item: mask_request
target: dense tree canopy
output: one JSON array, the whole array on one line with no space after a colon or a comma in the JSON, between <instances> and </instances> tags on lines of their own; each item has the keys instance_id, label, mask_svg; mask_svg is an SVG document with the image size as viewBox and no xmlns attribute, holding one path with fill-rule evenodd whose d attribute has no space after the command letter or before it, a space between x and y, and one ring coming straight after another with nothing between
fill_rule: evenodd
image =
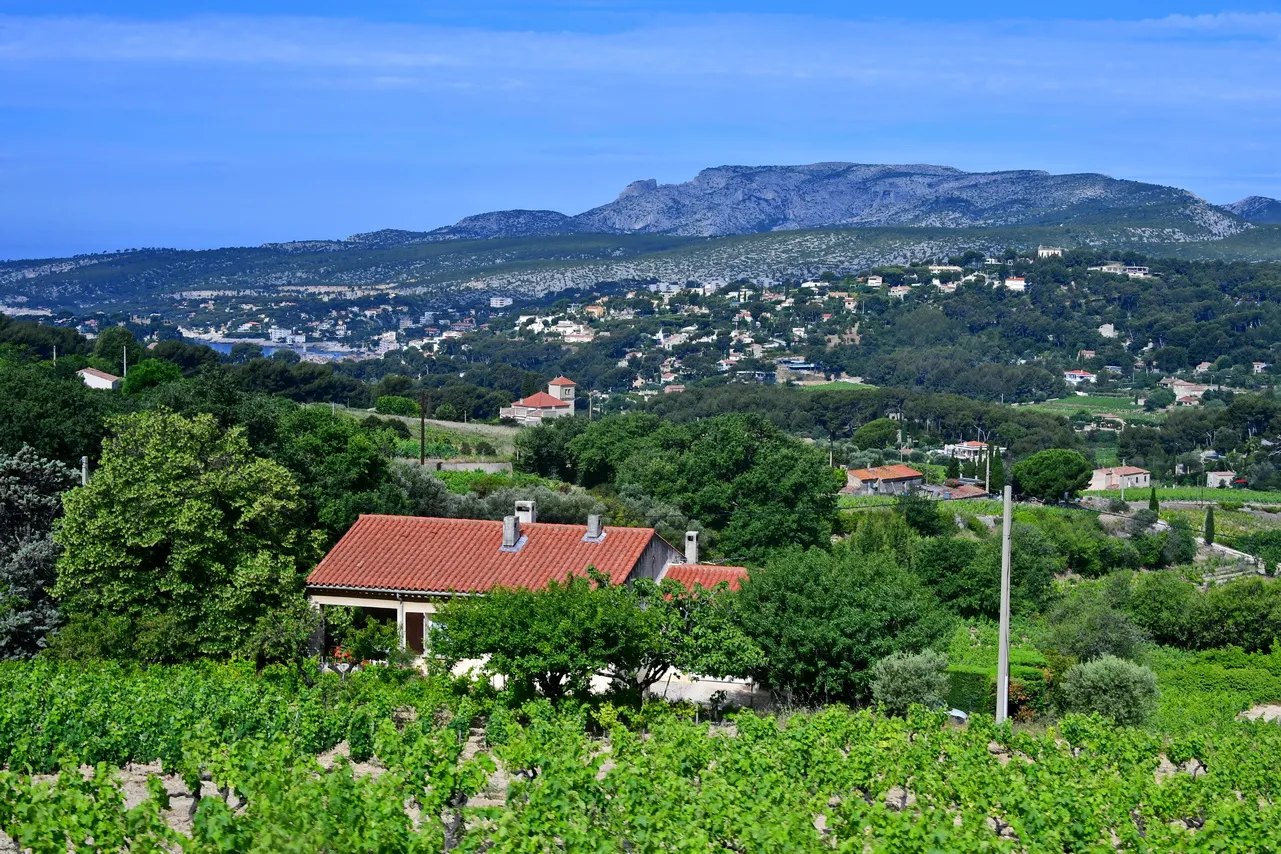
<instances>
[{"instance_id":1,"label":"dense tree canopy","mask_svg":"<svg viewBox=\"0 0 1281 854\"><path fill-rule=\"evenodd\" d=\"M62 548L55 593L72 625L66 631L79 643L114 619L116 635L125 635L134 655L147 660L170 661L197 655L231 655L242 647L246 629L262 614L300 592L304 572L318 557L317 541L302 527L304 504L294 478L281 465L253 454L241 429L222 430L209 415L189 419L173 414L149 412L114 419L98 470L87 484L66 496L66 516L55 538Z\"/></svg>"},{"instance_id":2,"label":"dense tree canopy","mask_svg":"<svg viewBox=\"0 0 1281 854\"><path fill-rule=\"evenodd\" d=\"M939 643L951 628L951 619L935 597L915 576L899 568L888 555L862 555L850 549L838 547L832 553L816 549L792 551L779 556L764 569L754 570L739 594L740 621L746 634L760 647L765 658L756 675L760 684L806 701L853 701L867 697L871 683L870 667L878 660L900 651L918 652Z\"/></svg>"}]
</instances>

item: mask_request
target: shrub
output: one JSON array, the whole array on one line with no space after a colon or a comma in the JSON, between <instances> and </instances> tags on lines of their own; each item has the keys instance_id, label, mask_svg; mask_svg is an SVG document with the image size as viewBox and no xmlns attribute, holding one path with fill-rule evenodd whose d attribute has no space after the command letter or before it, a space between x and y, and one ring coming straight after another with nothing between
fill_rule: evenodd
<instances>
[{"instance_id":1,"label":"shrub","mask_svg":"<svg viewBox=\"0 0 1281 854\"><path fill-rule=\"evenodd\" d=\"M915 703L932 709L940 706L949 689L946 655L927 650L916 654L896 653L877 662L872 671L872 695L875 701L883 705L887 713L901 716L906 714L909 707Z\"/></svg>"},{"instance_id":2,"label":"shrub","mask_svg":"<svg viewBox=\"0 0 1281 854\"><path fill-rule=\"evenodd\" d=\"M1145 638L1142 632L1128 615L1114 608L1106 601L1102 591L1096 588L1077 589L1050 613L1050 625L1045 638L1045 647L1085 662L1107 654L1133 660L1141 654Z\"/></svg>"},{"instance_id":3,"label":"shrub","mask_svg":"<svg viewBox=\"0 0 1281 854\"><path fill-rule=\"evenodd\" d=\"M1074 666L1065 675L1062 686L1062 695L1065 712L1096 713L1111 718L1120 724L1137 725L1145 721L1155 706L1158 695L1156 677L1151 669L1110 655L1105 655L1099 659Z\"/></svg>"},{"instance_id":4,"label":"shrub","mask_svg":"<svg viewBox=\"0 0 1281 854\"><path fill-rule=\"evenodd\" d=\"M377 412L382 414L415 417L419 416L419 406L417 402L408 398L391 395L377 397L375 407Z\"/></svg>"}]
</instances>

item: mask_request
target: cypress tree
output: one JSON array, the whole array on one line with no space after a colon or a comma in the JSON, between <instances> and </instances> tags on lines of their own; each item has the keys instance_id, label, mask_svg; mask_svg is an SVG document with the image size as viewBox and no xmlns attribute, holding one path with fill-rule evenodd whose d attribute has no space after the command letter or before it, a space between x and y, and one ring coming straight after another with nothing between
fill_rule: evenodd
<instances>
[{"instance_id":1,"label":"cypress tree","mask_svg":"<svg viewBox=\"0 0 1281 854\"><path fill-rule=\"evenodd\" d=\"M993 453L991 463L990 492L994 494L1001 494L1006 483L1005 472L1005 465L1003 455L999 451Z\"/></svg>"},{"instance_id":2,"label":"cypress tree","mask_svg":"<svg viewBox=\"0 0 1281 854\"><path fill-rule=\"evenodd\" d=\"M1215 538L1214 504L1210 504L1207 508L1204 525L1204 540L1207 545L1213 545Z\"/></svg>"},{"instance_id":3,"label":"cypress tree","mask_svg":"<svg viewBox=\"0 0 1281 854\"><path fill-rule=\"evenodd\" d=\"M949 458L946 465L945 476L948 479L958 479L961 473L959 459L953 456Z\"/></svg>"},{"instance_id":4,"label":"cypress tree","mask_svg":"<svg viewBox=\"0 0 1281 854\"><path fill-rule=\"evenodd\" d=\"M1148 509L1155 513L1159 513L1159 504L1155 488L1155 484L1151 488Z\"/></svg>"}]
</instances>

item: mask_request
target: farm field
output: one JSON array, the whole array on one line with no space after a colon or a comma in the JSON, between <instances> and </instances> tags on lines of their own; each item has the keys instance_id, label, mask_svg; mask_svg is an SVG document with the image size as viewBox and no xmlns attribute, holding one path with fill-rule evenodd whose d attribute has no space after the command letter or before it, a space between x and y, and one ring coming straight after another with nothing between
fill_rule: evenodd
<instances>
[{"instance_id":1,"label":"farm field","mask_svg":"<svg viewBox=\"0 0 1281 854\"><path fill-rule=\"evenodd\" d=\"M1185 675L1162 683L1172 693L1215 681L1244 683L1227 697L1211 696L1194 707L1200 726L1168 733L1071 715L1051 724L997 726L984 714L956 727L942 712L911 711L905 719L839 707L775 716L741 712L710 723L694 721L692 708L653 704L640 709L537 703L509 708L473 686L376 669L341 680L333 673L311 688L285 673L207 666L96 673L44 665L6 665L5 772L0 772L0 827L18 846L35 852L151 850L218 851L671 851L821 852L848 848L877 852L989 851L1265 851L1281 847L1281 814L1275 770L1281 763L1281 726L1233 721L1236 707L1278 687L1273 656L1173 657Z\"/></svg>"},{"instance_id":2,"label":"farm field","mask_svg":"<svg viewBox=\"0 0 1281 854\"><path fill-rule=\"evenodd\" d=\"M1164 418L1163 412L1146 412L1142 407L1135 405L1131 397L1120 397L1093 395L1073 396L1036 403L1016 405L1020 409L1027 409L1071 417L1079 412L1084 411L1096 416L1115 416L1124 419L1127 423L1153 425L1159 424Z\"/></svg>"},{"instance_id":3,"label":"farm field","mask_svg":"<svg viewBox=\"0 0 1281 854\"><path fill-rule=\"evenodd\" d=\"M1247 489L1218 489L1195 487L1159 487L1155 488L1158 501L1180 501L1184 502L1229 503L1281 504L1281 492L1262 491ZM1150 491L1146 489L1126 489L1125 499L1131 502L1147 500ZM1122 497L1120 490L1096 490L1083 492L1083 495L1100 497L1109 499Z\"/></svg>"}]
</instances>

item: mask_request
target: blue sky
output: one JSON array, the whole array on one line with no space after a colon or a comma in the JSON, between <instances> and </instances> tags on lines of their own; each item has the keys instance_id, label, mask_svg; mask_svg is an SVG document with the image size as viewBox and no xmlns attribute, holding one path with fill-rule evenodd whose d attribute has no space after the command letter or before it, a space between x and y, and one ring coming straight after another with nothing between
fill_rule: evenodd
<instances>
[{"instance_id":1,"label":"blue sky","mask_svg":"<svg viewBox=\"0 0 1281 854\"><path fill-rule=\"evenodd\" d=\"M351 234L386 227L429 229L484 210L519 207L578 212L610 200L631 180L682 181L704 166L829 161L935 163L977 170L1036 168L1057 172L1090 171L1186 187L1217 203L1256 193L1281 197L1281 0L1218 5L1206 2L928 3L869 4L639 0L337 2L333 0L192 0L180 3L65 0L0 0L0 258L38 257L143 246L210 247Z\"/></svg>"}]
</instances>

